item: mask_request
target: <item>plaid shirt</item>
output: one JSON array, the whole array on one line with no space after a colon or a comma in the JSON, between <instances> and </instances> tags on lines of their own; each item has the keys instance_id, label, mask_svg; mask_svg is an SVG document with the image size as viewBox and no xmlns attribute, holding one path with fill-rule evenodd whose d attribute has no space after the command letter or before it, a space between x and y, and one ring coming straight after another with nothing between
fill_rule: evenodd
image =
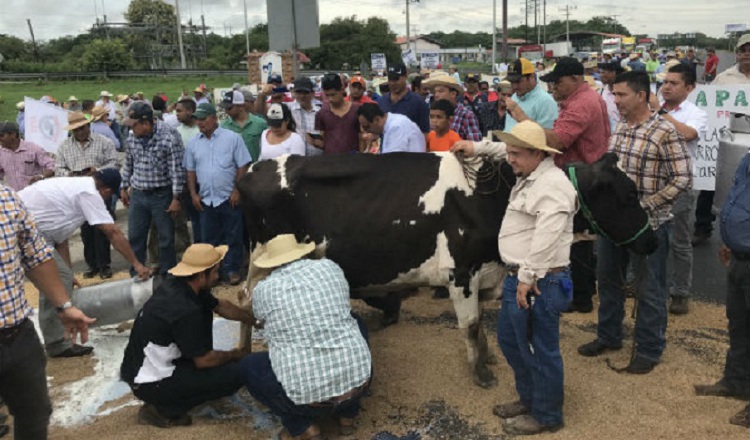
<instances>
[{"instance_id":1,"label":"plaid shirt","mask_svg":"<svg viewBox=\"0 0 750 440\"><path fill-rule=\"evenodd\" d=\"M92 166L98 170L106 168L119 168L115 146L110 140L103 136L96 133L91 133L89 141L84 144L79 143L73 136L68 137L61 145L57 153L55 167L56 176L63 177L68 176L71 171L79 171Z\"/></svg>"},{"instance_id":2,"label":"plaid shirt","mask_svg":"<svg viewBox=\"0 0 750 440\"><path fill-rule=\"evenodd\" d=\"M16 150L8 149L0 146L0 178L4 178L8 186L9 186L18 192L27 186L31 178L42 173L46 170L54 170L54 160L50 157L48 153L39 146L29 141L21 140Z\"/></svg>"},{"instance_id":3,"label":"plaid shirt","mask_svg":"<svg viewBox=\"0 0 750 440\"><path fill-rule=\"evenodd\" d=\"M683 192L692 188L692 162L685 141L677 132L674 126L655 112L649 119L642 123L631 127L624 120L618 123L614 132L609 141L609 150L617 154L619 158L619 165L636 184L642 205L649 212L653 230L671 219L671 208L678 195Z\"/></svg>"},{"instance_id":4,"label":"plaid shirt","mask_svg":"<svg viewBox=\"0 0 750 440\"><path fill-rule=\"evenodd\" d=\"M132 187L139 190L150 190L171 185L173 194L181 194L185 183L186 173L183 163L184 149L181 136L177 130L158 120L155 129L151 137L137 138L131 130L127 140L127 148L123 170L121 189Z\"/></svg>"},{"instance_id":5,"label":"plaid shirt","mask_svg":"<svg viewBox=\"0 0 750 440\"><path fill-rule=\"evenodd\" d=\"M298 405L325 401L342 395L365 383L369 379L371 370L371 356L367 343L360 333L357 323L351 315L349 287L343 272L339 266L330 260L313 260L303 259L277 268L265 279L258 283L253 293L253 309L255 317L264 322L264 334L267 339L272 367L289 398Z\"/></svg>"},{"instance_id":6,"label":"plaid shirt","mask_svg":"<svg viewBox=\"0 0 750 440\"><path fill-rule=\"evenodd\" d=\"M25 276L24 269L30 269L52 258L52 249L42 237L36 228L34 219L22 203L18 195L6 186L0 185L0 258L2 262L0 266L0 328L9 328L17 325L31 314L32 310L25 296L24 289Z\"/></svg>"},{"instance_id":7,"label":"plaid shirt","mask_svg":"<svg viewBox=\"0 0 750 440\"><path fill-rule=\"evenodd\" d=\"M293 117L297 126L297 132L305 141L305 146L306 156L314 156L323 154L323 150L315 147L307 142L306 134L315 131L315 117L321 106L314 102L312 103L312 107L309 111L302 108L299 103L295 101L289 105Z\"/></svg>"},{"instance_id":8,"label":"plaid shirt","mask_svg":"<svg viewBox=\"0 0 750 440\"><path fill-rule=\"evenodd\" d=\"M476 115L460 103L455 105L454 118L450 128L459 134L462 140L481 141L482 135Z\"/></svg>"}]
</instances>

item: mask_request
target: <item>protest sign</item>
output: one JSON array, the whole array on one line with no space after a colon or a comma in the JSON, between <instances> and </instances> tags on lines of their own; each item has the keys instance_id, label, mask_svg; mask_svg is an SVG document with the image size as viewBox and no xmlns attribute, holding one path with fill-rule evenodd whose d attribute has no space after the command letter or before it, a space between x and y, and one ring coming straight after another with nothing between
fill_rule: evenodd
<instances>
[{"instance_id":1,"label":"protest sign","mask_svg":"<svg viewBox=\"0 0 750 440\"><path fill-rule=\"evenodd\" d=\"M481 74L481 81L487 81L490 86L490 87L494 89L501 81L501 77L493 75Z\"/></svg>"},{"instance_id":2,"label":"protest sign","mask_svg":"<svg viewBox=\"0 0 750 440\"><path fill-rule=\"evenodd\" d=\"M420 55L420 65L421 69L425 69L434 70L438 68L439 60L439 54L436 52L421 52Z\"/></svg>"},{"instance_id":3,"label":"protest sign","mask_svg":"<svg viewBox=\"0 0 750 440\"><path fill-rule=\"evenodd\" d=\"M720 130L729 126L731 113L738 113L750 114L750 84L745 85L700 85L689 95L688 100L703 110L707 112L707 129L705 133L699 134L698 143L694 159L694 173L693 188L697 190L713 190L715 185L716 169L716 162L719 148Z\"/></svg>"},{"instance_id":4,"label":"protest sign","mask_svg":"<svg viewBox=\"0 0 750 440\"><path fill-rule=\"evenodd\" d=\"M260 61L261 83L265 85L268 81L268 77L273 74L279 74L284 78L282 70L282 58L280 53L276 52L267 52L260 57Z\"/></svg>"},{"instance_id":5,"label":"protest sign","mask_svg":"<svg viewBox=\"0 0 750 440\"><path fill-rule=\"evenodd\" d=\"M59 107L30 98L26 97L24 100L25 110L25 140L32 142L40 146L46 151L55 154L62 142L66 139L68 134L65 128L68 124L68 111Z\"/></svg>"},{"instance_id":6,"label":"protest sign","mask_svg":"<svg viewBox=\"0 0 750 440\"><path fill-rule=\"evenodd\" d=\"M386 58L384 53L371 53L371 69L374 71L385 71L387 67Z\"/></svg>"},{"instance_id":7,"label":"protest sign","mask_svg":"<svg viewBox=\"0 0 750 440\"><path fill-rule=\"evenodd\" d=\"M413 66L418 64L417 61L414 51L411 49L407 49L403 51L401 55L403 63L407 66Z\"/></svg>"}]
</instances>

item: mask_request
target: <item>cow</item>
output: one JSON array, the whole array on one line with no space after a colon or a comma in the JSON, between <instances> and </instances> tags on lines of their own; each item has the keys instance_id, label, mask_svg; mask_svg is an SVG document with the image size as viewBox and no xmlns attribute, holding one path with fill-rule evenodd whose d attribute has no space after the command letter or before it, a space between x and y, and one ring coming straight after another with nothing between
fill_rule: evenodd
<instances>
[{"instance_id":1,"label":"cow","mask_svg":"<svg viewBox=\"0 0 750 440\"><path fill-rule=\"evenodd\" d=\"M386 155L360 154L310 157L286 156L253 164L238 185L251 244L251 260L246 291L250 295L258 270L252 266L252 260L263 244L278 234L292 233L299 239L318 243L316 253L332 260L341 266L350 285L353 298L363 298L405 288L424 286L446 286L454 304L459 326L464 332L471 375L475 383L483 387L491 387L497 382L487 365L489 359L487 343L480 321L479 290L498 289L504 272L497 245L498 234L515 178L509 165L478 157L466 159L447 153L393 153ZM628 222L641 226L649 219L639 205L635 185L616 165L616 158L609 157L592 166L571 165L579 189L584 190L597 230L643 254L653 250L654 233L648 228L631 237ZM614 186L618 196L600 198L600 194L611 194ZM599 203L608 207L604 214L599 207Z\"/></svg>"}]
</instances>

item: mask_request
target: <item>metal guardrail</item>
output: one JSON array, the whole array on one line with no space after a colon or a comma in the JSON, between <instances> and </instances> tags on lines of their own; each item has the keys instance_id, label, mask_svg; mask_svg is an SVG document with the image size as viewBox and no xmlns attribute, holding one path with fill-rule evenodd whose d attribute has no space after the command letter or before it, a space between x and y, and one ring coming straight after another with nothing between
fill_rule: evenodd
<instances>
[{"instance_id":1,"label":"metal guardrail","mask_svg":"<svg viewBox=\"0 0 750 440\"><path fill-rule=\"evenodd\" d=\"M188 76L247 76L247 70L217 70L195 69L159 69L157 70L139 70L115 72L54 72L32 73L20 73L0 72L0 80L6 81L21 80L49 80L78 79L99 78L103 77L116 78L151 77Z\"/></svg>"}]
</instances>

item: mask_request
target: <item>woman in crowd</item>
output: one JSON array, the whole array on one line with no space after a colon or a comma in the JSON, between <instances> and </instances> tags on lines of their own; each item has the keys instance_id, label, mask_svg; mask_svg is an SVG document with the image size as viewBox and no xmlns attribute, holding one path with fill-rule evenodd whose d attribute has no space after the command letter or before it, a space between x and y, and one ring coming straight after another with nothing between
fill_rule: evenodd
<instances>
[{"instance_id":1,"label":"woman in crowd","mask_svg":"<svg viewBox=\"0 0 750 440\"><path fill-rule=\"evenodd\" d=\"M261 138L261 149L260 160L272 159L285 154L305 155L305 144L304 140L296 131L296 124L292 116L290 109L284 103L274 103L269 106L267 113L267 120L269 128L263 131Z\"/></svg>"}]
</instances>

